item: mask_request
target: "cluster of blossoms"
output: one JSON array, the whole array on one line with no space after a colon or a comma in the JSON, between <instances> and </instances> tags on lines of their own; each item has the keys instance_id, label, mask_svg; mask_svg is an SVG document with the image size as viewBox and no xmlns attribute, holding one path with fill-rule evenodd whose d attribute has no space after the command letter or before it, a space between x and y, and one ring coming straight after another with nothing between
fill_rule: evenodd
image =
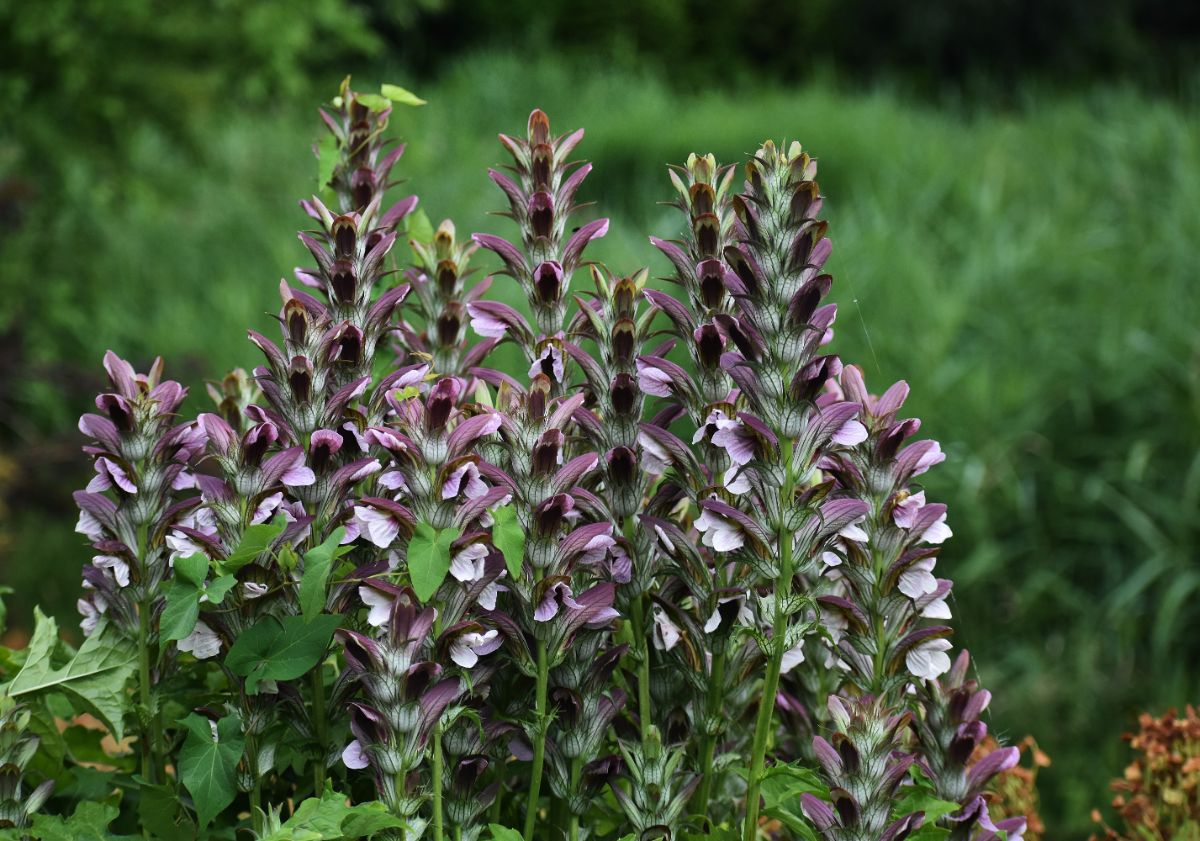
<instances>
[{"instance_id":1,"label":"cluster of blossoms","mask_svg":"<svg viewBox=\"0 0 1200 841\"><path fill-rule=\"evenodd\" d=\"M670 262L678 296L653 288L647 270L620 275L584 257L609 222L576 220L588 165L572 162L583 131L555 136L543 111L533 111L523 138L500 136L513 166L488 173L504 194L518 237L477 234L460 241L453 223L415 225L416 197L384 202L401 150L386 138L393 100L344 89L327 112L321 193L301 203L317 228L299 236L315 262L281 283L280 339L250 333L266 363L209 389L217 408L180 422L181 387L106 357L112 388L82 422L97 476L77 500L96 556L85 572L84 629L136 643L140 655L138 735L146 784L185 789L201 824L245 794L256 832L280 818L270 805L338 788L357 802L379 802L398 838L476 838L485 824L520 828L524 838L682 837L691 831L755 841L782 808L801 838L899 840L935 824L955 839L1020 838L1024 819L991 820L984 789L1017 761L1014 747L977 757L989 695L968 679L966 654L950 662L948 581L934 574L948 516L914 481L945 458L935 441L910 441L920 422L899 417L907 386L870 395L860 371L827 351L836 314L824 265L831 251L813 159L798 147L766 144L748 161L739 193L735 168L698 155L671 173L686 222L681 240L651 240ZM224 749L237 790L215 804L171 760L170 702L211 722L215 754ZM481 250L496 255L516 294L490 301L491 276L467 286ZM807 780L782 807L762 783L785 768ZM497 368L507 343L525 359L514 371Z\"/></svg>"}]
</instances>

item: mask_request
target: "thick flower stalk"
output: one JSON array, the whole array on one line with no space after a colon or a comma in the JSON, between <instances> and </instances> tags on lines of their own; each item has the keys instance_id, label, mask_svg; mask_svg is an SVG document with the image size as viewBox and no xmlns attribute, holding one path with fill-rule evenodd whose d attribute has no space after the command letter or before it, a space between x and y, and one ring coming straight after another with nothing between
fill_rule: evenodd
<instances>
[{"instance_id":1,"label":"thick flower stalk","mask_svg":"<svg viewBox=\"0 0 1200 841\"><path fill-rule=\"evenodd\" d=\"M40 739L28 732L31 712L4 694L0 694L0 830L9 828L22 829L29 826L31 816L37 812L50 796L55 786L54 780L46 780L30 791L25 790L25 774L39 747Z\"/></svg>"},{"instance_id":2,"label":"thick flower stalk","mask_svg":"<svg viewBox=\"0 0 1200 841\"><path fill-rule=\"evenodd\" d=\"M577 297L579 310L571 325L570 335L578 340L563 343L585 377L587 400L573 415L578 428L603 457L604 480L599 490L612 517L615 533L621 535L620 545L613 550L618 563L612 570L613 581L621 585L622 612L631 619L632 659L636 671L637 715L641 737L646 738L653 721L650 699L650 668L648 623L649 595L655 588L657 566L652 534L639 523L639 512L653 476L642 469L642 448L639 440L644 398L637 382L636 360L649 336L655 308L641 306L647 274L643 271L632 278L615 278L603 267L592 266L595 295ZM585 340L596 348L591 354L582 346Z\"/></svg>"},{"instance_id":3,"label":"thick flower stalk","mask_svg":"<svg viewBox=\"0 0 1200 841\"><path fill-rule=\"evenodd\" d=\"M364 95L350 89L348 76L342 83L339 94L330 105L320 110L320 115L331 136L332 149L316 147L324 182L320 186L328 189L336 196L338 212L345 214L363 210L378 200L391 185L392 168L403 154L405 146L394 142L386 133L393 110L393 103L385 97L373 94ZM414 196L404 201L409 204L408 211L417 204Z\"/></svg>"},{"instance_id":4,"label":"thick flower stalk","mask_svg":"<svg viewBox=\"0 0 1200 841\"><path fill-rule=\"evenodd\" d=\"M830 790L830 803L812 794L802 794L801 807L825 841L902 841L924 824L924 812L895 813L896 794L914 760L913 754L902 751L901 738L909 720L909 713L893 714L875 698L865 695L853 700L830 695L828 703L834 727L832 743L819 736L814 739L813 749Z\"/></svg>"},{"instance_id":5,"label":"thick flower stalk","mask_svg":"<svg viewBox=\"0 0 1200 841\"><path fill-rule=\"evenodd\" d=\"M350 769L370 769L380 798L392 813L406 821L412 838L420 838L427 821L419 814L426 799L425 791L416 783L417 771L426 765L431 739L445 709L464 691L460 677L444 674L444 668L433 659L432 636L437 610L421 606L412 590L370 580L359 589L362 599L369 607L368 623L381 629L375 638L352 630L339 631L350 678L358 683L366 700L350 702L350 724L353 737L341 756Z\"/></svg>"},{"instance_id":6,"label":"thick flower stalk","mask_svg":"<svg viewBox=\"0 0 1200 841\"><path fill-rule=\"evenodd\" d=\"M689 223L682 241L667 241L652 237L651 241L671 262L675 272L669 279L681 288L683 301L659 291L647 290L646 296L669 317L673 331L687 352L695 377L694 387L679 393L695 424L703 424L711 404L728 402L732 383L721 362L728 339L716 317L730 313L733 306L728 278L731 273L724 256L725 249L734 243L736 219L733 210L731 190L736 168L718 166L713 155L699 156L692 154L684 167L672 167L670 176L680 195L675 204L687 217ZM647 393L668 396L671 384L679 372L660 363L663 354L657 354L654 363L642 366L642 383Z\"/></svg>"},{"instance_id":7,"label":"thick flower stalk","mask_svg":"<svg viewBox=\"0 0 1200 841\"><path fill-rule=\"evenodd\" d=\"M946 522L946 505L926 501L925 493L910 483L945 458L936 441L905 442L921 427L916 419L896 419L909 390L904 382L896 383L878 398L868 394L860 369L848 365L822 398L828 412L846 404L863 407L859 415L867 431L857 445L828 457L821 466L843 489L868 505L866 514L842 533L834 549L824 559L827 588L819 600L836 656L845 667L850 685L890 703L900 703L905 687L914 680L933 680L950 669L948 626L924 626L922 619L945 620L951 617L946 601L952 582L933 576L939 547L952 533Z\"/></svg>"},{"instance_id":8,"label":"thick flower stalk","mask_svg":"<svg viewBox=\"0 0 1200 841\"><path fill-rule=\"evenodd\" d=\"M508 338L520 345L531 365L530 377L541 371L553 381L555 394L562 394L566 386L562 343L564 323L571 299L568 294L573 274L580 266L587 243L608 233L608 219L589 221L567 236L568 221L578 207L574 196L592 167L588 164L575 165L569 157L584 135L582 129L560 137L551 136L549 117L538 109L529 116L527 136L523 139L500 135L501 143L513 158L514 177L494 169L488 174L507 196L510 209L504 215L510 216L519 227L521 239L519 246L497 236L477 233L472 238L480 246L496 253L504 264L503 272L518 281L532 307L535 330L513 309L497 302L481 302L467 305L474 329L487 338Z\"/></svg>"},{"instance_id":9,"label":"thick flower stalk","mask_svg":"<svg viewBox=\"0 0 1200 841\"><path fill-rule=\"evenodd\" d=\"M80 420L80 430L95 440L84 451L93 457L95 476L84 491L76 492L75 499L81 511L76 530L88 537L96 554L82 573L87 595L78 601L84 633L92 633L102 616L107 616L118 631L137 642L139 654L139 699L144 711L139 739L144 776L157 780L161 769L158 747L161 740L161 723L154 711L154 686L161 680L160 663L164 653L159 638L159 619L163 605L163 583L171 576L173 553L169 535L187 519L200 500L195 495L180 500L177 494L197 486L191 467L204 445L203 433L195 422L177 423L176 412L187 392L178 382L161 380L162 362L157 359L147 374L137 374L130 364L109 351L103 359L112 391L98 395L95 406L104 414L86 414Z\"/></svg>"},{"instance_id":10,"label":"thick flower stalk","mask_svg":"<svg viewBox=\"0 0 1200 841\"><path fill-rule=\"evenodd\" d=\"M815 163L794 144L785 152L767 142L748 164L745 192L731 200L737 220L723 255L732 272L724 277L734 303L733 311L712 316L727 347L718 359L737 387L736 402L708 406L694 442L722 453L729 467L720 478L721 489L700 502L701 514L696 523L705 544L742 567L750 576L745 585L770 587L771 596L755 605L762 615L760 640L768 659L751 751L744 838L751 841L756 830L759 805L758 787L773 726L775 698L785 659L792 661L809 624L793 622L804 606L802 583L819 572L819 559L836 533L865 512L865 505L857 500L829 498L832 483L806 484L813 466L830 450L856 443L864 432L854 419L856 407L818 407L814 401L827 378L841 370L837 357L817 355L821 346L829 340L836 307L820 304L831 282L820 270L829 252L825 223L815 220L822 201L815 180ZM661 358L642 358L642 382L686 406L698 403L695 387Z\"/></svg>"},{"instance_id":11,"label":"thick flower stalk","mask_svg":"<svg viewBox=\"0 0 1200 841\"><path fill-rule=\"evenodd\" d=\"M922 682L919 692L923 714L912 721L920 751L918 762L932 782L938 798L961 804L961 809L944 818L952 839L991 841L999 831L1005 831L1007 839L1019 839L1026 828L1026 818L1019 816L993 822L989 814L986 791L995 776L1015 767L1021 754L1017 747L998 747L980 756L978 749L987 740L988 728L982 717L992 695L967 676L971 665L969 655L964 649L958 656L949 672L939 679Z\"/></svg>"},{"instance_id":12,"label":"thick flower stalk","mask_svg":"<svg viewBox=\"0 0 1200 841\"><path fill-rule=\"evenodd\" d=\"M568 424L585 399L582 393L568 398L551 398L552 382L545 374L536 374L528 391L504 377L496 399L503 419L499 431L501 450L496 460L504 467L482 467L488 480L505 489L510 500L493 531L519 529L523 537L507 546L505 557L510 574L503 605L490 617L502 628L511 657L523 674L534 679L532 716L528 706L529 686L511 683L511 693L502 693L501 712L522 722L532 747L529 797L526 805L525 838L532 839L545 762L546 744L553 718L549 705L550 673L567 660L571 647L593 631L606 635L614 617L615 580L625 561L615 538L610 516L601 499L581 485L586 476L596 470L600 459L593 451L566 458Z\"/></svg>"},{"instance_id":13,"label":"thick flower stalk","mask_svg":"<svg viewBox=\"0 0 1200 841\"><path fill-rule=\"evenodd\" d=\"M467 330L469 320L468 305L480 299L490 286L492 279L486 278L468 291L464 283L470 272L468 266L471 256L478 247L473 241L464 242L457 239L454 224L446 219L438 227L431 242L409 241L416 257L416 265L404 275L413 292L409 299L405 322L401 324L398 345L404 360L411 353L428 360L432 371L440 375L461 375L479 362L499 339L487 339L468 351ZM409 322L416 315L421 323L414 327Z\"/></svg>"}]
</instances>

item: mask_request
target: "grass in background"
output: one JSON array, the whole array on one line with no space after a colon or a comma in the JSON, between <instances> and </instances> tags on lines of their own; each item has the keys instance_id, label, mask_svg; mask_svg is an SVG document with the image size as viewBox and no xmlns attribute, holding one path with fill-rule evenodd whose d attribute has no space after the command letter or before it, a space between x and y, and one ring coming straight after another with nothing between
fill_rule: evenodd
<instances>
[{"instance_id":1,"label":"grass in background","mask_svg":"<svg viewBox=\"0 0 1200 841\"><path fill-rule=\"evenodd\" d=\"M665 166L696 150L739 161L765 137L797 139L818 156L833 238L834 299L842 305L835 348L879 390L902 376L914 387L910 407L951 456L928 480L932 497L949 502L956 538L943 556L944 573L956 580L957 642L977 654L982 680L995 693L993 726L1014 739L1030 731L1056 762L1039 779L1053 837L1085 837L1090 808L1107 803L1106 781L1122 765L1118 735L1132 724L1132 711L1196 700L1200 582L1200 345L1197 341L1196 245L1200 238L1200 120L1193 112L1114 89L1071 98L1031 95L1021 112L953 111L913 106L886 92L849 94L823 86L717 93L676 91L655 77L541 59L490 55L467 60L441 79L413 87L430 105L398 115L394 124L410 145L399 168L433 221L452 215L460 231L511 232L505 219L485 215L503 202L483 170L503 160L495 132L520 132L531 107L544 107L559 130L587 126L580 154L596 164L582 194L614 221L609 235L588 251L617 270L667 269L645 237L677 235ZM24 232L17 253L31 270L52 253L36 293L71 337L48 336L42 362L87 362L90 377L67 395L30 381L25 386L65 445L60 461L81 486L86 469L70 431L99 381L99 355L110 346L142 361L156 351L199 393L202 377L259 362L243 331L268 324L278 278L304 257L293 231L306 223L294 200L312 188L315 172L306 144L318 134L311 107L289 103L267 113L234 114L212 131L203 168L146 130L136 191L115 192L98 161L82 162L52 231ZM56 475L54 513L17 519L2 580L68 610L84 549L70 532L69 498ZM61 572L48 582L41 561L51 558ZM43 309L31 313L29 329L40 329Z\"/></svg>"}]
</instances>

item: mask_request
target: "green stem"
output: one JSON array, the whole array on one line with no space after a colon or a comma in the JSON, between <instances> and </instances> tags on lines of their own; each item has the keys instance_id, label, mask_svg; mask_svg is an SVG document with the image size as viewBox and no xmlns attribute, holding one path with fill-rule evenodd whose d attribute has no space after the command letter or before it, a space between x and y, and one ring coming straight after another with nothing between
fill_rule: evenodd
<instances>
[{"instance_id":1,"label":"green stem","mask_svg":"<svg viewBox=\"0 0 1200 841\"><path fill-rule=\"evenodd\" d=\"M502 772L498 789L489 811L489 823L501 824L502 812L502 801L505 790L504 779Z\"/></svg>"},{"instance_id":2,"label":"green stem","mask_svg":"<svg viewBox=\"0 0 1200 841\"><path fill-rule=\"evenodd\" d=\"M435 841L443 841L443 765L442 742L442 729L440 723L434 727L432 750L432 766L431 773L432 779L433 829Z\"/></svg>"},{"instance_id":3,"label":"green stem","mask_svg":"<svg viewBox=\"0 0 1200 841\"><path fill-rule=\"evenodd\" d=\"M571 778L570 789L572 795L578 795L579 784L581 773L582 760L579 756L571 759L570 780ZM579 837L579 817L572 807L569 823L569 841L578 841Z\"/></svg>"},{"instance_id":4,"label":"green stem","mask_svg":"<svg viewBox=\"0 0 1200 841\"><path fill-rule=\"evenodd\" d=\"M645 593L640 593L633 598L631 616L631 629L633 637L634 653L637 663L637 678L638 712L641 739L644 745L648 737L652 719L649 689L649 645L645 619ZM622 522L622 530L629 546L630 552L636 552L635 522L630 516ZM638 559L634 557L634 567L638 567Z\"/></svg>"},{"instance_id":5,"label":"green stem","mask_svg":"<svg viewBox=\"0 0 1200 841\"><path fill-rule=\"evenodd\" d=\"M252 825L256 836L260 836L263 830L262 823L262 781L259 775L255 773L253 787L251 793L250 809Z\"/></svg>"},{"instance_id":6,"label":"green stem","mask_svg":"<svg viewBox=\"0 0 1200 841\"><path fill-rule=\"evenodd\" d=\"M705 712L706 717L699 768L702 773L702 779L696 795L694 813L706 816L716 773L713 769L713 763L717 738L717 733L709 732L712 722L721 715L720 704L724 690L724 674L727 646L725 642L713 655L712 671L707 691Z\"/></svg>"},{"instance_id":7,"label":"green stem","mask_svg":"<svg viewBox=\"0 0 1200 841\"><path fill-rule=\"evenodd\" d=\"M148 638L150 631L150 610L149 599L143 599L139 605L139 627L138 644L139 666L139 701L147 716L152 708L151 675L151 662ZM158 783L157 767L154 759L155 747L151 726L143 726L140 738L143 776L152 783Z\"/></svg>"},{"instance_id":8,"label":"green stem","mask_svg":"<svg viewBox=\"0 0 1200 841\"><path fill-rule=\"evenodd\" d=\"M324 661L317 665L311 675L313 698L313 713L315 735L318 745L319 757L313 768L314 796L319 798L324 789L326 772L326 763L328 752L328 741L325 691L324 678Z\"/></svg>"},{"instance_id":9,"label":"green stem","mask_svg":"<svg viewBox=\"0 0 1200 841\"><path fill-rule=\"evenodd\" d=\"M777 539L780 556L780 575L776 582L770 656L761 696L752 745L746 800L746 816L743 828L743 841L755 841L760 807L760 787L765 765L765 756L770 735L785 643L788 615L785 602L790 597L793 575L793 532L788 526L788 514L794 501L795 485L793 462L794 442L784 438L781 448L785 474L784 485L780 492L780 515L777 527Z\"/></svg>"},{"instance_id":10,"label":"green stem","mask_svg":"<svg viewBox=\"0 0 1200 841\"><path fill-rule=\"evenodd\" d=\"M536 707L537 729L535 740L529 795L526 810L523 836L526 841L533 841L544 762L545 746L548 730L547 711L548 682L549 672L545 643L539 640L537 644L537 666Z\"/></svg>"},{"instance_id":11,"label":"green stem","mask_svg":"<svg viewBox=\"0 0 1200 841\"><path fill-rule=\"evenodd\" d=\"M639 594L632 599L631 621L637 660L637 683L638 709L641 739L643 743L647 741L652 720L651 713L649 687L649 662L647 640L645 629L644 598L643 594Z\"/></svg>"}]
</instances>

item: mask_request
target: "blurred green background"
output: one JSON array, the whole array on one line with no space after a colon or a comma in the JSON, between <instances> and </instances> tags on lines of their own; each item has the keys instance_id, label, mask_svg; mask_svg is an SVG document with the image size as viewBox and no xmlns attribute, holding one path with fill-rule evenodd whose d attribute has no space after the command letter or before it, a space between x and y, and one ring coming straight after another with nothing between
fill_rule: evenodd
<instances>
[{"instance_id":1,"label":"blurred green background","mask_svg":"<svg viewBox=\"0 0 1200 841\"><path fill-rule=\"evenodd\" d=\"M158 2L154 0L0 0L0 575L18 634L37 601L70 618L86 548L75 533L70 491L88 480L74 423L101 384L100 354L110 347L143 366L158 353L201 405L204 379L259 362L244 329L269 329L278 279L305 257L293 233L306 222L295 201L315 187L316 109L348 71L365 87L392 80L430 100L393 120L410 147L400 166L433 221L452 215L461 231L506 230L484 168L502 161L496 131L519 132L531 107L546 108L558 129L588 127L582 151L596 166L583 191L614 224L590 254L625 272L642 265L667 273L646 236L679 233L664 166L696 150L735 163L766 137L797 139L818 156L836 248L830 265L841 310L836 348L879 388L902 376L914 387L910 406L950 455L928 480L933 496L949 502L955 537L942 559L956 583L958 642L977 654L981 679L995 692L993 727L1014 740L1031 732L1055 761L1040 779L1050 838L1086 838L1091 807L1106 806L1135 712L1200 700L1200 293L1200 115L1197 111L1199 7L1162 0L937 0L917 5L870 0L725 3L691 0L586 5L545 0Z\"/></svg>"}]
</instances>

